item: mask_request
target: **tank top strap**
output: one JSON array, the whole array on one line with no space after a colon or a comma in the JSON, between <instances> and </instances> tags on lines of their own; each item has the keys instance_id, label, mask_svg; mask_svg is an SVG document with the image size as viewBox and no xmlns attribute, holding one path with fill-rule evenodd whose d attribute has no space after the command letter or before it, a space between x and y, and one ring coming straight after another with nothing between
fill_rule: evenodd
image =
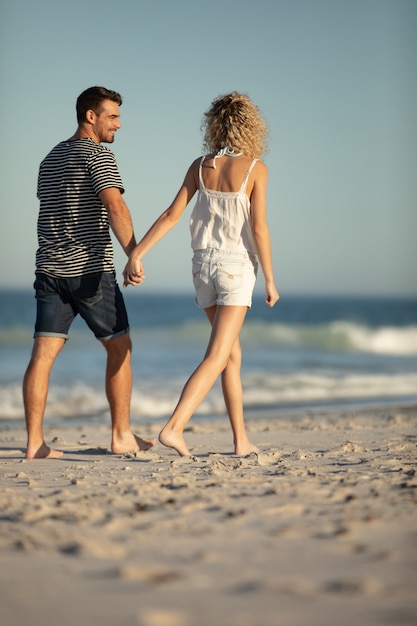
<instances>
[{"instance_id":1,"label":"tank top strap","mask_svg":"<svg viewBox=\"0 0 417 626\"><path fill-rule=\"evenodd\" d=\"M202 176L202 168L206 155L205 155L201 158L199 168L199 176L200 188L205 189L205 187Z\"/></svg>"},{"instance_id":2,"label":"tank top strap","mask_svg":"<svg viewBox=\"0 0 417 626\"><path fill-rule=\"evenodd\" d=\"M240 191L243 192L247 191L246 190L246 187L249 176L254 166L258 159L255 158L252 162L249 167L242 183Z\"/></svg>"}]
</instances>

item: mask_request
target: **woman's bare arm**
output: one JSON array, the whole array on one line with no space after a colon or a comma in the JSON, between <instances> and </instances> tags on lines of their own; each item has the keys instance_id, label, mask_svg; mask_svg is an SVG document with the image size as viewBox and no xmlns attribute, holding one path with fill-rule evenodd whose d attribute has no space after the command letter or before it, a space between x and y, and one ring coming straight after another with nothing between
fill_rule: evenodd
<instances>
[{"instance_id":1,"label":"woman's bare arm","mask_svg":"<svg viewBox=\"0 0 417 626\"><path fill-rule=\"evenodd\" d=\"M261 266L265 281L266 302L271 308L279 300L279 294L275 285L273 270L271 245L270 236L266 215L266 193L268 178L268 171L266 165L261 162L257 162L254 168L255 180L251 195L252 230L257 248L258 257Z\"/></svg>"},{"instance_id":2,"label":"woman's bare arm","mask_svg":"<svg viewBox=\"0 0 417 626\"><path fill-rule=\"evenodd\" d=\"M135 280L135 275L139 273L142 265L142 259L148 251L170 231L179 221L183 212L197 190L197 182L195 169L198 165L199 159L191 165L179 190L175 198L171 204L158 218L140 241L131 252L129 256L129 260L123 272L124 278L124 286L137 284Z\"/></svg>"}]
</instances>

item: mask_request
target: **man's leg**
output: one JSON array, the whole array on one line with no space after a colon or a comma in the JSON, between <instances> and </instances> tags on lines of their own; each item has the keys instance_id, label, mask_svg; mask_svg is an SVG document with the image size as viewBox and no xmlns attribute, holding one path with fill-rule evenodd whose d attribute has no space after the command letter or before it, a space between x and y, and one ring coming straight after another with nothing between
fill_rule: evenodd
<instances>
[{"instance_id":1,"label":"man's leg","mask_svg":"<svg viewBox=\"0 0 417 626\"><path fill-rule=\"evenodd\" d=\"M63 453L52 449L46 445L43 436L43 420L47 398L50 372L57 356L65 343L65 339L54 337L35 337L32 355L23 380L23 398L28 439L27 444L26 458L59 458Z\"/></svg>"},{"instance_id":2,"label":"man's leg","mask_svg":"<svg viewBox=\"0 0 417 626\"><path fill-rule=\"evenodd\" d=\"M113 452L119 454L136 450L146 451L154 445L156 439L142 439L131 432L130 425L130 410L132 385L131 362L131 355L132 345L129 332L113 339L102 342L107 352L106 383L106 392L110 407L112 424L112 435L111 448Z\"/></svg>"}]
</instances>

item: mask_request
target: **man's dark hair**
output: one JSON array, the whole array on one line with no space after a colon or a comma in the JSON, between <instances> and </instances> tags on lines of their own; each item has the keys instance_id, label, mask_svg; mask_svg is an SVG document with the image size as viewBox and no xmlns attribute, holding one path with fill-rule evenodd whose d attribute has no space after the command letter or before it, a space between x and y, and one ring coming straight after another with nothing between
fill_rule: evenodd
<instances>
[{"instance_id":1,"label":"man's dark hair","mask_svg":"<svg viewBox=\"0 0 417 626\"><path fill-rule=\"evenodd\" d=\"M116 92L100 86L95 86L87 89L79 95L76 102L77 120L79 124L85 120L86 112L89 110L93 110L97 115L100 113L101 103L105 100L110 100L117 103L120 107L122 103L122 98L120 94Z\"/></svg>"}]
</instances>

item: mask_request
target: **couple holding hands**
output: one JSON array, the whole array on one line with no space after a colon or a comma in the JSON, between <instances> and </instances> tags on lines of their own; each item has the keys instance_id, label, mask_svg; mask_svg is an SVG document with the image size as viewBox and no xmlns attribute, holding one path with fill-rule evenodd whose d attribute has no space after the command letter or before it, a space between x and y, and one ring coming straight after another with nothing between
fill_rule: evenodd
<instances>
[{"instance_id":1,"label":"couple holding hands","mask_svg":"<svg viewBox=\"0 0 417 626\"><path fill-rule=\"evenodd\" d=\"M212 329L205 355L184 386L172 415L159 434L159 441L183 456L191 455L182 434L188 422L220 374L226 408L232 428L235 455L244 456L258 450L248 439L244 423L239 334L252 299L259 262L265 281L266 304L272 308L280 297L274 282L270 237L266 215L267 166L260 160L266 150L267 126L258 108L246 95L234 92L216 98L204 115L204 154L193 161L173 202L156 220L141 240L136 242L130 213L122 195L124 190L114 155L103 143L112 143L120 124L121 95L101 87L90 87L77 98L77 131L71 138L58 144L40 164L37 193L40 204L37 229L38 244L34 285L37 305L33 351L23 382L23 397L28 438L26 458L59 458L63 453L49 447L43 437L43 421L47 400L49 377L54 361L66 342L71 324L76 315L80 314L107 351L105 387L110 409L112 427L111 450L118 454L138 450L149 450L155 443L155 439L144 439L132 433L130 425L130 404L132 381L130 357L132 347L127 313L122 294L116 282L110 228L129 258L123 273L125 287L139 285L144 279L143 259L147 252L176 225L193 197L197 195L190 219L193 281L197 306L204 310Z\"/></svg>"}]
</instances>

